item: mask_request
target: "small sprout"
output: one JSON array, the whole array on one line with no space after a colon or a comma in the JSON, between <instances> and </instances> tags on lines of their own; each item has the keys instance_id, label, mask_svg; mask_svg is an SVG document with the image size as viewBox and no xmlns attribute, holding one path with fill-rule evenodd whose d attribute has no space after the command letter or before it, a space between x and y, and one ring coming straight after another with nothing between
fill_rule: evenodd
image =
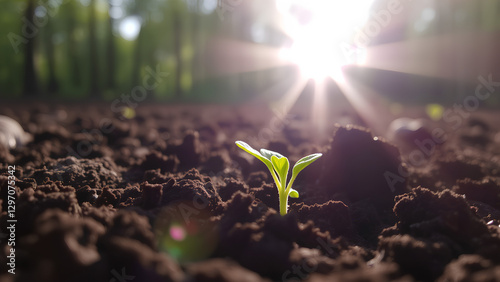
<instances>
[{"instance_id":1,"label":"small sprout","mask_svg":"<svg viewBox=\"0 0 500 282\"><path fill-rule=\"evenodd\" d=\"M267 166L276 184L278 190L280 207L280 214L283 215L287 214L288 204L288 197L298 198L300 193L292 188L292 185L300 171L323 155L320 153L312 154L302 158L295 164L292 170L292 175L288 184L286 183L290 164L288 159L284 156L276 152L264 149L261 149L260 152L254 149L249 145L242 141L235 141L237 146L261 161Z\"/></svg>"}]
</instances>

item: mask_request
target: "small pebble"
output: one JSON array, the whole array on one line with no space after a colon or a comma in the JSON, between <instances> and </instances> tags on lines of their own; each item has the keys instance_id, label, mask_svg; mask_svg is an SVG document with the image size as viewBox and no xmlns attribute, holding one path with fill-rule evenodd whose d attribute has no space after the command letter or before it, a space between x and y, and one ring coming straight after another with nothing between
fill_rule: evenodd
<instances>
[{"instance_id":1,"label":"small pebble","mask_svg":"<svg viewBox=\"0 0 500 282\"><path fill-rule=\"evenodd\" d=\"M21 146L25 145L30 139L30 135L24 131L20 124L15 120L11 118L6 116L0 115L0 143L7 148L12 149Z\"/></svg>"}]
</instances>

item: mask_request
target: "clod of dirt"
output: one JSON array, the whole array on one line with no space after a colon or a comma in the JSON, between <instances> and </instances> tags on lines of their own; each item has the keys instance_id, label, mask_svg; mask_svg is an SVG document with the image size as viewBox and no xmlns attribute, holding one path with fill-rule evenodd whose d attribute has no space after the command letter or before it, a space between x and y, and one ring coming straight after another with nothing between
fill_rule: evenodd
<instances>
[{"instance_id":1,"label":"clod of dirt","mask_svg":"<svg viewBox=\"0 0 500 282\"><path fill-rule=\"evenodd\" d=\"M418 149L417 143L427 140L433 140L432 135L426 127L424 120L419 119L403 118L398 118L391 122L388 129L387 135L389 139L393 142L401 149L406 152L408 152L414 149Z\"/></svg>"},{"instance_id":2,"label":"clod of dirt","mask_svg":"<svg viewBox=\"0 0 500 282\"><path fill-rule=\"evenodd\" d=\"M425 281L432 281L440 276L447 263L453 259L453 255L451 250L446 244L434 242L427 240L420 240L407 235L398 235L386 238L382 238L379 242L379 251L384 253L383 261L397 263L403 272L412 274L417 279Z\"/></svg>"},{"instance_id":3,"label":"clod of dirt","mask_svg":"<svg viewBox=\"0 0 500 282\"><path fill-rule=\"evenodd\" d=\"M484 148L491 143L492 139L490 133L491 127L486 122L479 118L471 117L467 123L467 127L464 127L461 131L460 138L462 142L470 146Z\"/></svg>"},{"instance_id":4,"label":"clod of dirt","mask_svg":"<svg viewBox=\"0 0 500 282\"><path fill-rule=\"evenodd\" d=\"M227 201L227 206L224 214L231 215L231 216L222 217L220 224L220 228L221 232L227 232L237 223L243 223L256 221L263 217L266 213L268 209L263 203L255 199L255 197L242 191L238 191L233 195L231 199Z\"/></svg>"},{"instance_id":5,"label":"clod of dirt","mask_svg":"<svg viewBox=\"0 0 500 282\"><path fill-rule=\"evenodd\" d=\"M381 282L389 281L408 282L414 282L415 280L408 275L403 275L398 267L396 263L389 263L381 262L383 263L378 263L372 266L360 265L350 269L348 268L341 268L327 275L324 274L314 273L308 277L305 281L310 282L326 282L331 281L354 282L360 281Z\"/></svg>"},{"instance_id":6,"label":"clod of dirt","mask_svg":"<svg viewBox=\"0 0 500 282\"><path fill-rule=\"evenodd\" d=\"M450 160L441 160L437 161L438 169L435 173L435 178L440 180L448 184L454 185L457 180L465 179L468 178L474 180L481 180L485 175L482 170L481 164L476 161L454 159Z\"/></svg>"},{"instance_id":7,"label":"clod of dirt","mask_svg":"<svg viewBox=\"0 0 500 282\"><path fill-rule=\"evenodd\" d=\"M161 184L150 184L146 182L141 184L140 188L142 191L142 204L143 208L148 209L154 208L160 205L163 193L163 185Z\"/></svg>"},{"instance_id":8,"label":"clod of dirt","mask_svg":"<svg viewBox=\"0 0 500 282\"><path fill-rule=\"evenodd\" d=\"M323 255L320 250L316 249L302 248L300 247L291 251L290 257L290 261L295 265L300 266L304 268L299 271L296 269L292 269L289 274L290 276L298 276L295 278L304 278L302 274L317 273L321 273L325 274L329 273L333 271L335 267L335 260ZM294 270L296 270L294 274ZM286 277L291 278L293 277Z\"/></svg>"},{"instance_id":9,"label":"clod of dirt","mask_svg":"<svg viewBox=\"0 0 500 282\"><path fill-rule=\"evenodd\" d=\"M103 189L104 187L115 188L123 181L119 170L111 159L107 158L91 159L78 159L72 156L64 158L50 161L43 167L35 169L32 175L27 175L27 177L32 177L39 183L43 183L47 177L52 181L60 181L77 189L81 188L87 185L93 188Z\"/></svg>"},{"instance_id":10,"label":"clod of dirt","mask_svg":"<svg viewBox=\"0 0 500 282\"><path fill-rule=\"evenodd\" d=\"M298 227L294 217L287 216L283 217L277 214L274 214L267 218L263 227L254 223L236 223L221 240L224 244L224 254L240 262L245 267L267 277L274 279L280 279L285 270L292 268L289 259L289 255L293 247L293 243L297 234Z\"/></svg>"},{"instance_id":11,"label":"clod of dirt","mask_svg":"<svg viewBox=\"0 0 500 282\"><path fill-rule=\"evenodd\" d=\"M276 184L264 184L260 187L254 187L250 189L250 193L260 200L269 207L275 209L273 210L279 211L279 197L277 189L275 185Z\"/></svg>"},{"instance_id":12,"label":"clod of dirt","mask_svg":"<svg viewBox=\"0 0 500 282\"><path fill-rule=\"evenodd\" d=\"M487 132L484 132L481 127L476 126L471 129L467 131L469 132L464 133L460 136L461 140L468 144L468 145L478 147L486 147L491 141L491 139Z\"/></svg>"},{"instance_id":13,"label":"clod of dirt","mask_svg":"<svg viewBox=\"0 0 500 282\"><path fill-rule=\"evenodd\" d=\"M106 236L110 236L123 237L130 239L134 239L143 244L150 247L151 249L155 249L155 238L153 233L152 228L147 218L132 211L121 210L115 213L107 232Z\"/></svg>"},{"instance_id":14,"label":"clod of dirt","mask_svg":"<svg viewBox=\"0 0 500 282\"><path fill-rule=\"evenodd\" d=\"M472 254L468 254L466 255L462 255L456 260L447 265L443 275L438 279L439 282L443 282L452 281L457 282L480 281L497 281L500 276L500 266L495 266L495 264L488 260L478 255Z\"/></svg>"},{"instance_id":15,"label":"clod of dirt","mask_svg":"<svg viewBox=\"0 0 500 282\"><path fill-rule=\"evenodd\" d=\"M4 145L0 145L0 162L3 163L13 163L15 159L13 155L11 154L10 153L9 148L5 147Z\"/></svg>"},{"instance_id":16,"label":"clod of dirt","mask_svg":"<svg viewBox=\"0 0 500 282\"><path fill-rule=\"evenodd\" d=\"M132 166L127 173L127 175L131 180L139 182L142 180L146 171L160 169L161 173L172 172L176 171L179 161L175 156L167 156L157 151L153 151L146 155L144 159L137 165Z\"/></svg>"},{"instance_id":17,"label":"clod of dirt","mask_svg":"<svg viewBox=\"0 0 500 282\"><path fill-rule=\"evenodd\" d=\"M224 171L226 167L228 167L230 163L230 161L229 157L227 153L212 153L202 165L200 171L207 174L211 175L215 175Z\"/></svg>"},{"instance_id":18,"label":"clod of dirt","mask_svg":"<svg viewBox=\"0 0 500 282\"><path fill-rule=\"evenodd\" d=\"M219 221L220 239L221 243L216 251L216 256L229 257L236 260L243 266L262 275L276 280L281 278L282 273L290 268L289 255L293 247L293 242L297 240L299 232L296 216L290 214L283 216L278 215L275 211L267 209L258 204L253 196L239 192L234 194L232 199L228 201L226 211Z\"/></svg>"},{"instance_id":19,"label":"clod of dirt","mask_svg":"<svg viewBox=\"0 0 500 282\"><path fill-rule=\"evenodd\" d=\"M470 128L478 127L481 131L486 132L490 131L491 129L490 125L482 119L474 117L469 118L467 124Z\"/></svg>"},{"instance_id":20,"label":"clod of dirt","mask_svg":"<svg viewBox=\"0 0 500 282\"><path fill-rule=\"evenodd\" d=\"M71 138L71 134L68 130L63 127L50 127L41 132L35 133L33 139L33 143L40 143L44 141L56 142L59 141L68 142ZM75 141L79 142L85 140L87 140L88 136L84 134L79 133L74 136L75 137Z\"/></svg>"},{"instance_id":21,"label":"clod of dirt","mask_svg":"<svg viewBox=\"0 0 500 282\"><path fill-rule=\"evenodd\" d=\"M93 204L96 200L98 197L99 192L98 189L94 189L90 188L91 187L87 185L77 190L76 191L76 196L78 200L79 204L86 202Z\"/></svg>"},{"instance_id":22,"label":"clod of dirt","mask_svg":"<svg viewBox=\"0 0 500 282\"><path fill-rule=\"evenodd\" d=\"M473 239L488 233L487 227L483 224L479 218L469 206L464 198L448 190L437 193L433 192L428 189L419 187L406 194L397 197L394 211L399 220L397 227L402 234L409 234L420 237L429 238L438 234L450 239L461 247L461 252L469 251L472 243Z\"/></svg>"},{"instance_id":23,"label":"clod of dirt","mask_svg":"<svg viewBox=\"0 0 500 282\"><path fill-rule=\"evenodd\" d=\"M165 186L163 190L163 194L161 202L162 205L168 205L173 203L184 202L192 203L196 206L203 207L200 209L205 209L210 212L221 212L221 210L224 206L223 202L216 189L212 183L210 178L203 176L195 169L191 169L182 177L178 179L170 186Z\"/></svg>"},{"instance_id":24,"label":"clod of dirt","mask_svg":"<svg viewBox=\"0 0 500 282\"><path fill-rule=\"evenodd\" d=\"M440 276L446 265L454 258L461 254L477 251L481 248L480 242L493 239L486 226L473 211L464 198L448 190L437 193L424 188L419 187L406 194L396 197L396 203L394 207L394 211L399 221L395 226L384 230L379 243L379 250L383 250L386 255L384 260L398 263L404 271L410 273L419 279L428 280L433 280Z\"/></svg>"},{"instance_id":25,"label":"clod of dirt","mask_svg":"<svg viewBox=\"0 0 500 282\"><path fill-rule=\"evenodd\" d=\"M223 201L227 201L232 198L232 197L236 192L240 191L245 193L249 193L249 189L245 182L231 178L229 178L224 180L224 185L223 185L218 188L218 192L220 196Z\"/></svg>"},{"instance_id":26,"label":"clod of dirt","mask_svg":"<svg viewBox=\"0 0 500 282\"><path fill-rule=\"evenodd\" d=\"M20 242L29 253L21 253L19 258L26 262L19 267L23 268L23 265L29 265L31 271L21 271L20 281L68 281L80 277L74 273L78 273L90 281L100 281L101 274L84 273L95 268L97 263L101 260L101 255L96 246L98 239L104 234L105 230L103 226L90 218L78 218L60 210L48 210L40 215L36 221L33 234L26 237Z\"/></svg>"},{"instance_id":27,"label":"clod of dirt","mask_svg":"<svg viewBox=\"0 0 500 282\"><path fill-rule=\"evenodd\" d=\"M302 204L292 205L290 209L292 213L296 213L299 221L304 223L311 219L321 231L328 231L333 237L342 236L353 236L352 222L348 207L343 202L331 200L325 203L309 205Z\"/></svg>"},{"instance_id":28,"label":"clod of dirt","mask_svg":"<svg viewBox=\"0 0 500 282\"><path fill-rule=\"evenodd\" d=\"M271 281L263 278L256 273L242 267L232 260L216 258L217 259L211 259L201 263L195 263L187 266L187 273L194 281L205 282L219 281L224 282L238 281L245 282L260 282Z\"/></svg>"},{"instance_id":29,"label":"clod of dirt","mask_svg":"<svg viewBox=\"0 0 500 282\"><path fill-rule=\"evenodd\" d=\"M266 183L269 179L268 173L261 171L257 171L259 172L254 172L250 173L246 182L250 187L258 187L262 186L262 184Z\"/></svg>"},{"instance_id":30,"label":"clod of dirt","mask_svg":"<svg viewBox=\"0 0 500 282\"><path fill-rule=\"evenodd\" d=\"M174 148L176 155L180 162L180 169L186 169L198 167L198 166L202 160L202 150L201 145L199 140L199 136L198 132L194 131L186 134L181 144Z\"/></svg>"},{"instance_id":31,"label":"clod of dirt","mask_svg":"<svg viewBox=\"0 0 500 282\"><path fill-rule=\"evenodd\" d=\"M107 281L112 281L117 276L112 276L114 270L123 276L127 276L128 280L139 281L161 282L166 281L173 282L184 281L184 274L177 263L170 257L163 253L156 252L138 241L124 237L118 237L114 236L105 241L104 245L107 252L109 254L107 263L110 268L109 276Z\"/></svg>"},{"instance_id":32,"label":"clod of dirt","mask_svg":"<svg viewBox=\"0 0 500 282\"><path fill-rule=\"evenodd\" d=\"M19 233L22 233L33 228L33 224L37 216L47 210L56 208L74 215L81 215L81 209L76 198L75 189L68 186L64 186L59 182L51 182L43 185L38 185L37 189L29 188L24 190L19 194L16 206L16 216L19 221L18 228Z\"/></svg>"},{"instance_id":33,"label":"clod of dirt","mask_svg":"<svg viewBox=\"0 0 500 282\"><path fill-rule=\"evenodd\" d=\"M479 201L489 205L497 209L500 209L500 186L491 179L481 181L477 181L469 179L465 179L463 180L458 180L457 185L453 187L453 191L459 194L464 194L467 200Z\"/></svg>"},{"instance_id":34,"label":"clod of dirt","mask_svg":"<svg viewBox=\"0 0 500 282\"><path fill-rule=\"evenodd\" d=\"M398 149L392 145L382 140L372 136L368 130L358 127L349 126L338 128L328 150L320 160L324 165L319 181L323 193L327 195L328 199L334 199L334 194L339 193L347 196L348 200L354 202L365 199L385 209L392 209L394 196L404 193L406 189L406 178L399 176L399 170L402 166L400 155Z\"/></svg>"}]
</instances>

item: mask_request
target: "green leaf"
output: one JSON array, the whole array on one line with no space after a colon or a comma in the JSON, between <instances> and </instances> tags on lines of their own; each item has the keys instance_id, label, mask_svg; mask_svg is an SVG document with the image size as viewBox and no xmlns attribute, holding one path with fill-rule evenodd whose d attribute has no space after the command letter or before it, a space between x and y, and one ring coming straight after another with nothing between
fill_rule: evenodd
<instances>
[{"instance_id":1,"label":"green leaf","mask_svg":"<svg viewBox=\"0 0 500 282\"><path fill-rule=\"evenodd\" d=\"M301 171L306 167L316 160L322 156L322 154L320 153L315 153L317 154L312 154L308 156L302 158L294 165L292 173L292 176L297 176L299 173Z\"/></svg>"},{"instance_id":2,"label":"green leaf","mask_svg":"<svg viewBox=\"0 0 500 282\"><path fill-rule=\"evenodd\" d=\"M282 189L281 186L280 180L276 175L273 168L272 162L268 159L260 154L260 153L245 142L241 141L237 141L235 142L237 146L261 161L266 165L270 172L278 188L278 190Z\"/></svg>"},{"instance_id":3,"label":"green leaf","mask_svg":"<svg viewBox=\"0 0 500 282\"><path fill-rule=\"evenodd\" d=\"M284 186L287 184L283 182L285 182L287 178L289 167L289 162L287 158L285 157L278 158L275 154L271 156L271 161L279 177L282 182L282 186Z\"/></svg>"},{"instance_id":4,"label":"green leaf","mask_svg":"<svg viewBox=\"0 0 500 282\"><path fill-rule=\"evenodd\" d=\"M245 151L258 159L264 163L270 168L272 168L272 164L270 160L262 155L256 150L246 143L242 141L237 141L235 142L237 146Z\"/></svg>"},{"instance_id":5,"label":"green leaf","mask_svg":"<svg viewBox=\"0 0 500 282\"><path fill-rule=\"evenodd\" d=\"M299 192L297 190L293 189L291 189L289 195L290 197L295 198L299 198Z\"/></svg>"},{"instance_id":6,"label":"green leaf","mask_svg":"<svg viewBox=\"0 0 500 282\"><path fill-rule=\"evenodd\" d=\"M260 151L261 155L268 159L269 160L271 160L271 157L274 156L275 156L279 159L285 157L279 153L265 149L261 149Z\"/></svg>"}]
</instances>

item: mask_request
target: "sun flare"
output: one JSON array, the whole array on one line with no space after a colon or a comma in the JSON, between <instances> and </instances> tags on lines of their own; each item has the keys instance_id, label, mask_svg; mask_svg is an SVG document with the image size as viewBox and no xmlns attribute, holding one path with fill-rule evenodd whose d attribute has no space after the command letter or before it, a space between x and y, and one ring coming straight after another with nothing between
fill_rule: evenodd
<instances>
[{"instance_id":1,"label":"sun flare","mask_svg":"<svg viewBox=\"0 0 500 282\"><path fill-rule=\"evenodd\" d=\"M364 23L369 17L368 8L373 0L341 1L307 0L276 0L277 8L283 18L283 28L293 41L292 45L281 50L284 58L299 66L302 74L306 78L311 78L317 80L330 77L336 80L341 78L341 67L347 64L354 63L353 58L347 55L346 50L353 35Z\"/></svg>"}]
</instances>

